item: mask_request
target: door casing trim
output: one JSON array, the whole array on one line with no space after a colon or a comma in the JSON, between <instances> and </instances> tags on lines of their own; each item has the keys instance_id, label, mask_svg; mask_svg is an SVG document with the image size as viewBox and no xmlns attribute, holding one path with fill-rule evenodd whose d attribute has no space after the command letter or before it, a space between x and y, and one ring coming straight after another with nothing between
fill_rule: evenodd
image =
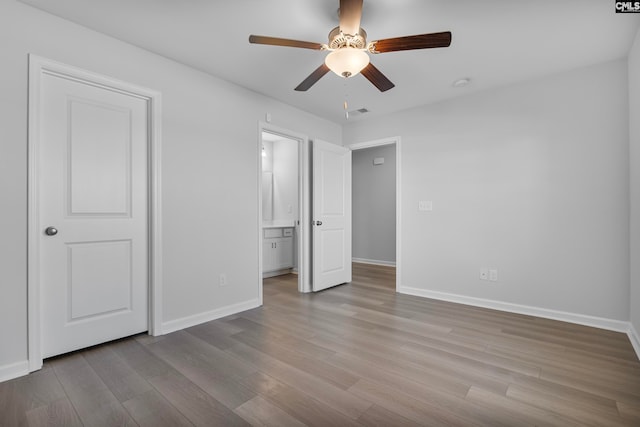
<instances>
[{"instance_id":1,"label":"door casing trim","mask_svg":"<svg viewBox=\"0 0 640 427\"><path fill-rule=\"evenodd\" d=\"M28 363L30 372L40 369L43 363L41 344L41 310L39 261L40 247L39 194L38 181L39 149L41 141L39 136L42 82L43 75L55 75L75 81L137 97L147 101L148 111L147 121L148 131L147 154L148 174L148 330L150 335L162 335L162 243L161 210L161 93L156 91L41 57L29 53L28 114L28 175L27 284L27 323Z\"/></svg>"}]
</instances>

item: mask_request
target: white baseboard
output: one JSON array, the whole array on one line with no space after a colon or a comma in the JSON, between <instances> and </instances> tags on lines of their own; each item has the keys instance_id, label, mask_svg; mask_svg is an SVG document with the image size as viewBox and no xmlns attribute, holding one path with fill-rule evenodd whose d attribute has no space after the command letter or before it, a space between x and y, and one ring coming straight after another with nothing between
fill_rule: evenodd
<instances>
[{"instance_id":1,"label":"white baseboard","mask_svg":"<svg viewBox=\"0 0 640 427\"><path fill-rule=\"evenodd\" d=\"M163 333L166 334L194 326L203 323L248 310L261 306L259 299L256 299L248 301L224 307L214 310L174 320L168 321L163 323L162 328Z\"/></svg>"},{"instance_id":2,"label":"white baseboard","mask_svg":"<svg viewBox=\"0 0 640 427\"><path fill-rule=\"evenodd\" d=\"M268 272L263 272L262 276L263 278L264 279L288 274L293 273L297 274L297 272L290 268L286 268L288 269L277 270Z\"/></svg>"},{"instance_id":3,"label":"white baseboard","mask_svg":"<svg viewBox=\"0 0 640 427\"><path fill-rule=\"evenodd\" d=\"M509 312L561 321L604 329L618 332L629 333L629 322L597 317L530 306L509 303L498 301L465 296L421 289L408 287L400 287L397 292L406 294L451 302Z\"/></svg>"},{"instance_id":4,"label":"white baseboard","mask_svg":"<svg viewBox=\"0 0 640 427\"><path fill-rule=\"evenodd\" d=\"M629 324L627 334L633 347L638 359L640 359L640 337L637 332L632 323L630 321Z\"/></svg>"},{"instance_id":5,"label":"white baseboard","mask_svg":"<svg viewBox=\"0 0 640 427\"><path fill-rule=\"evenodd\" d=\"M26 375L29 373L29 365L27 360L19 362L7 365L0 366L0 382L6 381Z\"/></svg>"},{"instance_id":6,"label":"white baseboard","mask_svg":"<svg viewBox=\"0 0 640 427\"><path fill-rule=\"evenodd\" d=\"M373 260L369 259L357 258L352 258L352 262L359 263L374 265L387 266L391 266L395 267L397 262L393 261Z\"/></svg>"}]
</instances>

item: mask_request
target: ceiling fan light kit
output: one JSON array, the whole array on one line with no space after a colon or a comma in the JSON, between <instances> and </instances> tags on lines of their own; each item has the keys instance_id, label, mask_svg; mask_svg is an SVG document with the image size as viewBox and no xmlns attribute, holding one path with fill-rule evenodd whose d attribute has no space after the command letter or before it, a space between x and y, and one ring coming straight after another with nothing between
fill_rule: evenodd
<instances>
[{"instance_id":1,"label":"ceiling fan light kit","mask_svg":"<svg viewBox=\"0 0 640 427\"><path fill-rule=\"evenodd\" d=\"M345 47L333 51L328 54L325 59L325 63L330 70L342 77L348 78L356 75L362 71L369 63L370 59L368 55L365 51L355 48Z\"/></svg>"},{"instance_id":2,"label":"ceiling fan light kit","mask_svg":"<svg viewBox=\"0 0 640 427\"><path fill-rule=\"evenodd\" d=\"M366 31L360 27L362 12L363 0L340 0L339 19L339 26L333 29L329 34L329 43L325 44L264 36L249 35L249 43L301 48L330 51L323 63L295 88L296 91L306 91L311 87L330 70L344 78L350 78L360 73L382 92L390 89L395 86L387 77L370 62L369 53L374 54L398 51L447 47L451 44L451 32L443 32L400 37L378 40L367 43L366 39L367 35Z\"/></svg>"}]
</instances>

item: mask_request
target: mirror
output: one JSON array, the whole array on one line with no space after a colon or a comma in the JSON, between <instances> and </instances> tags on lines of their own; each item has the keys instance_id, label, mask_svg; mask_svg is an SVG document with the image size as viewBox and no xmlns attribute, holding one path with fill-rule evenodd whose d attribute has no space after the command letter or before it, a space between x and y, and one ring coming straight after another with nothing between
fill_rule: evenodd
<instances>
[{"instance_id":1,"label":"mirror","mask_svg":"<svg viewBox=\"0 0 640 427\"><path fill-rule=\"evenodd\" d=\"M263 221L273 221L273 172L268 172L264 171L266 172L262 172L262 217Z\"/></svg>"}]
</instances>

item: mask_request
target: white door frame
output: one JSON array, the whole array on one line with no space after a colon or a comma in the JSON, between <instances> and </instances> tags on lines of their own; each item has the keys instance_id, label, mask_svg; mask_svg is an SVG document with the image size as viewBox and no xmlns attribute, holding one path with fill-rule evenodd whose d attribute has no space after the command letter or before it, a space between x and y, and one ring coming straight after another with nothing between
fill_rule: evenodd
<instances>
[{"instance_id":1,"label":"white door frame","mask_svg":"<svg viewBox=\"0 0 640 427\"><path fill-rule=\"evenodd\" d=\"M257 170L258 221L257 225L258 247L258 270L259 304L263 305L263 250L262 246L263 228L262 201L262 132L279 135L285 138L298 141L298 215L299 221L297 242L298 288L299 292L307 293L311 291L311 278L309 274L311 270L310 249L310 229L311 219L309 193L310 180L309 173L309 139L307 135L302 134L261 121L258 123L257 154L258 159Z\"/></svg>"},{"instance_id":2,"label":"white door frame","mask_svg":"<svg viewBox=\"0 0 640 427\"><path fill-rule=\"evenodd\" d=\"M148 147L147 151L148 165L148 257L148 294L149 312L148 327L150 335L162 335L162 255L160 170L161 160L161 92L152 90L30 54L29 60L28 139L28 296L28 360L30 372L41 369L43 361L41 346L41 311L39 261L42 224L39 220L39 156L41 141L39 133L42 83L43 76L51 75L136 97L146 101L148 108Z\"/></svg>"},{"instance_id":3,"label":"white door frame","mask_svg":"<svg viewBox=\"0 0 640 427\"><path fill-rule=\"evenodd\" d=\"M396 150L396 292L398 292L401 287L401 268L402 264L401 259L401 208L402 204L401 181L401 138L398 136L388 138L351 144L346 147L352 150L356 150L380 146L395 144Z\"/></svg>"}]
</instances>

